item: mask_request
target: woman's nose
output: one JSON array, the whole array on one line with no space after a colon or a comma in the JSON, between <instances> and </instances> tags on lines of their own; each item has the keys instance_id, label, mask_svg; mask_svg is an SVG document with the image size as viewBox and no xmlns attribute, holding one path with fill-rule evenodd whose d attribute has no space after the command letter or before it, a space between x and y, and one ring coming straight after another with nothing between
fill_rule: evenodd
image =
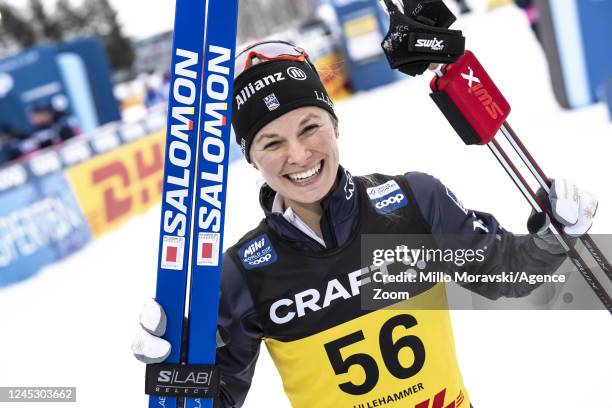
<instances>
[{"instance_id":1,"label":"woman's nose","mask_svg":"<svg viewBox=\"0 0 612 408\"><path fill-rule=\"evenodd\" d=\"M303 164L307 162L311 155L310 149L306 145L297 140L290 142L288 148L288 162L291 164L299 164L297 165Z\"/></svg>"}]
</instances>

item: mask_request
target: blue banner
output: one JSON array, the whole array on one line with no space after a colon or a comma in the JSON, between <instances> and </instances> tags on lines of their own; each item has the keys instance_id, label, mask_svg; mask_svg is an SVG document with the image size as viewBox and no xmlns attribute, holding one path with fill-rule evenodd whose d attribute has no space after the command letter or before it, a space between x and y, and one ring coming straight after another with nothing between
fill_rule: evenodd
<instances>
[{"instance_id":1,"label":"blue banner","mask_svg":"<svg viewBox=\"0 0 612 408\"><path fill-rule=\"evenodd\" d=\"M327 0L334 7L342 32L342 48L344 52L349 73L351 85L354 91L361 91L387 84L398 78L398 74L391 70L382 49L381 44L388 28L388 23L384 17L384 13L376 0Z\"/></svg>"},{"instance_id":2,"label":"blue banner","mask_svg":"<svg viewBox=\"0 0 612 408\"><path fill-rule=\"evenodd\" d=\"M88 227L66 181L61 171L36 179L29 183L0 195L0 288L33 276L43 267L67 256L81 248L91 239Z\"/></svg>"}]
</instances>

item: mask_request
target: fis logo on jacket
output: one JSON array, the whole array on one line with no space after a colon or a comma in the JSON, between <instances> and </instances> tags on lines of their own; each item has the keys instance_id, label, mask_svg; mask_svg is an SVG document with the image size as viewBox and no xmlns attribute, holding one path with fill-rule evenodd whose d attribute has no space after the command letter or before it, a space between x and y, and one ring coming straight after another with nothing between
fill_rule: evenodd
<instances>
[{"instance_id":1,"label":"fis logo on jacket","mask_svg":"<svg viewBox=\"0 0 612 408\"><path fill-rule=\"evenodd\" d=\"M277 261L277 255L273 247L267 234L263 234L241 246L238 251L238 255L245 269L250 270L255 268L269 265Z\"/></svg>"},{"instance_id":2,"label":"fis logo on jacket","mask_svg":"<svg viewBox=\"0 0 612 408\"><path fill-rule=\"evenodd\" d=\"M407 195L405 193L400 187L395 180L390 180L388 182L378 186L368 188L367 193L376 211L381 214L392 212L407 205L408 203Z\"/></svg>"}]
</instances>

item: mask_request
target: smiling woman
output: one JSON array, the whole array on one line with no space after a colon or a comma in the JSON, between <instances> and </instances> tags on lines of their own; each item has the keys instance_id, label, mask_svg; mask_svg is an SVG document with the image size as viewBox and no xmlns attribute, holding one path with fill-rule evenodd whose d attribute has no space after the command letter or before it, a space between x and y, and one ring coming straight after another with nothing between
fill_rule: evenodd
<instances>
[{"instance_id":1,"label":"smiling woman","mask_svg":"<svg viewBox=\"0 0 612 408\"><path fill-rule=\"evenodd\" d=\"M320 236L322 235L318 221L322 212L319 201L330 192L336 180L339 163L339 154L336 140L338 133L337 127L331 116L321 108L309 106L296 109L287 113L277 120L270 122L257 133L251 146L251 158L255 167L260 171L270 188L277 192L279 196L276 203L277 207L292 208L296 215L303 220Z\"/></svg>"},{"instance_id":2,"label":"smiling woman","mask_svg":"<svg viewBox=\"0 0 612 408\"><path fill-rule=\"evenodd\" d=\"M551 238L544 219L532 219L533 236L518 237L503 229L493 215L465 208L454 194L434 177L414 171L395 176L380 174L354 177L339 164L338 124L333 105L305 51L284 41L257 43L237 56L232 125L246 160L259 170L265 181L260 191L260 203L265 216L261 223L224 253L219 306L217 361L221 375L219 407L241 407L249 390L262 340L266 345L281 376L286 393L294 408L447 406L468 407L472 406L456 359L448 309L424 310L416 305L445 297L443 281L417 288L409 279L402 291L382 295L402 303L400 308L363 308L376 266L361 263L361 236L365 234L420 234L428 237L440 248L445 243L436 241L441 234L465 234L470 251L488 247L486 259L466 267L470 275L495 276L506 270L520 270L535 275L551 275L567 257ZM148 362L162 362L169 351L169 345L158 341L164 313L153 303L140 319L143 327L133 349L138 359ZM539 284L497 282L486 285L466 282L465 288L491 299L526 296ZM590 224L577 210L589 199L573 186L564 191L561 184L552 190L557 191L555 208L573 208L575 217Z\"/></svg>"}]
</instances>

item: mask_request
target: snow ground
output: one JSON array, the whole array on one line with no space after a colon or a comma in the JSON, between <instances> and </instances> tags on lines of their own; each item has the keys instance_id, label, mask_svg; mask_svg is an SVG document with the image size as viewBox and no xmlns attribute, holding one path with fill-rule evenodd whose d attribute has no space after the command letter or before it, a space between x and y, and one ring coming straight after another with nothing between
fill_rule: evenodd
<instances>
[{"instance_id":1,"label":"snow ground","mask_svg":"<svg viewBox=\"0 0 612 408\"><path fill-rule=\"evenodd\" d=\"M159 207L105 236L73 256L42 271L36 278L0 291L0 386L77 386L77 404L63 404L67 407L145 406L143 366L132 357L129 348L144 298L154 293ZM580 312L452 311L458 359L475 408L538 407L612 407L609 369L612 365L612 320L606 312ZM416 169L434 174L458 194L466 206L494 213L506 228L514 232L524 232L528 206L486 148L464 147L427 95L429 75L421 78L402 81L337 103L337 110L341 123L341 163L355 174L374 172L398 173ZM592 233L612 233L612 191L608 180L612 167L608 156L612 146L612 127L602 104L572 112L560 110L554 101L543 54L518 10L508 7L488 14L482 10L460 21L469 44L514 107L509 121L550 176L564 176L599 195L600 207ZM259 182L258 172L241 162L231 166L225 243L230 244L258 222L261 215L256 199ZM264 347L245 407L288 407L280 379Z\"/></svg>"}]
</instances>

